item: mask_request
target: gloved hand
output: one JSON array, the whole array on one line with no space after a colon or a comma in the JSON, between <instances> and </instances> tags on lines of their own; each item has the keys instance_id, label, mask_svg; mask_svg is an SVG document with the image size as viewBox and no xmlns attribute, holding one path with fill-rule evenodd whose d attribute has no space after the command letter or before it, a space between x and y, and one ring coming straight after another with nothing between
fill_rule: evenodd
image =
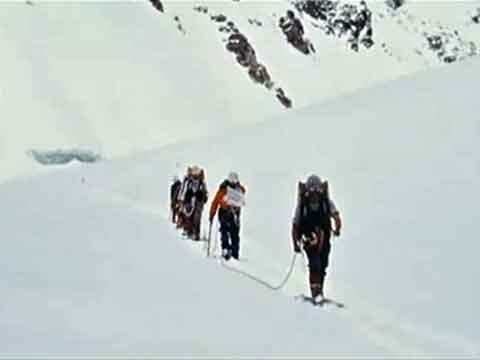
<instances>
[{"instance_id":1,"label":"gloved hand","mask_svg":"<svg viewBox=\"0 0 480 360\"><path fill-rule=\"evenodd\" d=\"M301 252L300 234L299 231L298 225L294 224L293 223L292 230L292 234L291 232L292 238L292 240L295 253L297 253Z\"/></svg>"},{"instance_id":2,"label":"gloved hand","mask_svg":"<svg viewBox=\"0 0 480 360\"><path fill-rule=\"evenodd\" d=\"M301 251L301 249L299 241L295 241L294 244L294 249L295 253L300 253Z\"/></svg>"}]
</instances>

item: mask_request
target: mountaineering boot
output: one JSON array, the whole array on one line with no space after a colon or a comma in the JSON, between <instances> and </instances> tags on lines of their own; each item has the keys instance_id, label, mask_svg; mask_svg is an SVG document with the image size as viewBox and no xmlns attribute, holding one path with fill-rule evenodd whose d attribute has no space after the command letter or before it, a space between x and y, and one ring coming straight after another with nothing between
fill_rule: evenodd
<instances>
[{"instance_id":1,"label":"mountaineering boot","mask_svg":"<svg viewBox=\"0 0 480 360\"><path fill-rule=\"evenodd\" d=\"M231 251L228 249L222 249L222 257L226 260L228 261L230 259L231 255Z\"/></svg>"},{"instance_id":2,"label":"mountaineering boot","mask_svg":"<svg viewBox=\"0 0 480 360\"><path fill-rule=\"evenodd\" d=\"M316 283L310 285L311 293L312 298L314 298L320 295L323 296L323 289L322 289L320 284Z\"/></svg>"},{"instance_id":3,"label":"mountaineering boot","mask_svg":"<svg viewBox=\"0 0 480 360\"><path fill-rule=\"evenodd\" d=\"M318 303L324 300L323 287L324 282L323 279L314 279L317 281L312 281L310 285L311 293L313 299Z\"/></svg>"},{"instance_id":4,"label":"mountaineering boot","mask_svg":"<svg viewBox=\"0 0 480 360\"><path fill-rule=\"evenodd\" d=\"M323 295L324 294L319 294L315 297L314 298L314 302L318 304L323 302L325 299Z\"/></svg>"},{"instance_id":5,"label":"mountaineering boot","mask_svg":"<svg viewBox=\"0 0 480 360\"><path fill-rule=\"evenodd\" d=\"M234 242L229 250L230 254L230 256L237 260L239 259L239 253L238 244L235 244Z\"/></svg>"}]
</instances>

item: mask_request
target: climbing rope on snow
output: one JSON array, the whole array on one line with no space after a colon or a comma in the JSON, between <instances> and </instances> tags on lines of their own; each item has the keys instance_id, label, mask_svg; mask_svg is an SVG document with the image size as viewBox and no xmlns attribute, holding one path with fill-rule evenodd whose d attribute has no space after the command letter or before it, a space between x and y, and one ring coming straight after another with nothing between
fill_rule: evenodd
<instances>
[{"instance_id":1,"label":"climbing rope on snow","mask_svg":"<svg viewBox=\"0 0 480 360\"><path fill-rule=\"evenodd\" d=\"M273 291L277 291L283 288L286 284L290 278L294 270L297 257L297 253L294 253L291 260L289 268L285 276L282 280L278 285L274 285L248 272L228 265L224 258L221 256L221 264L224 268L228 270L239 274ZM214 254L217 252L218 240L218 229L217 229L212 253Z\"/></svg>"},{"instance_id":2,"label":"climbing rope on snow","mask_svg":"<svg viewBox=\"0 0 480 360\"><path fill-rule=\"evenodd\" d=\"M270 289L270 290L277 291L283 288L288 281L293 272L295 266L297 255L298 254L294 253L291 261L290 266L286 275L280 283L280 284L275 286L264 280L243 270L239 269L229 266L222 257L221 263L223 267L230 271L237 273Z\"/></svg>"}]
</instances>

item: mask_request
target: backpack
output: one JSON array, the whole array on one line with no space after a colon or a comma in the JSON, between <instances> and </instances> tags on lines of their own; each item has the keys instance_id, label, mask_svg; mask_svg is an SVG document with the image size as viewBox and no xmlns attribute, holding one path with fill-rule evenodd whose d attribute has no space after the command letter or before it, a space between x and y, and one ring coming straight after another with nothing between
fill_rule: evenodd
<instances>
[{"instance_id":1,"label":"backpack","mask_svg":"<svg viewBox=\"0 0 480 360\"><path fill-rule=\"evenodd\" d=\"M171 202L176 202L178 201L178 197L180 192L182 183L181 182L180 180L176 180L171 186L170 190L170 194Z\"/></svg>"},{"instance_id":2,"label":"backpack","mask_svg":"<svg viewBox=\"0 0 480 360\"><path fill-rule=\"evenodd\" d=\"M202 176L202 178L198 179L189 179L186 184L185 202L189 202L194 198L198 201L202 202L203 203L207 201L208 197L205 183Z\"/></svg>"},{"instance_id":3,"label":"backpack","mask_svg":"<svg viewBox=\"0 0 480 360\"><path fill-rule=\"evenodd\" d=\"M322 182L323 190L323 195L320 200L320 207L315 215L319 216L315 218L309 217L315 212L309 208L309 195L307 190L306 183L300 181L298 184L298 191L297 200L300 211L300 233L313 231L313 227L319 227L325 231L331 231L330 214L330 207L329 186L328 181Z\"/></svg>"},{"instance_id":4,"label":"backpack","mask_svg":"<svg viewBox=\"0 0 480 360\"><path fill-rule=\"evenodd\" d=\"M221 183L219 187L219 191L224 189L225 193L225 199L228 204L234 208L239 209L245 205L245 196L240 183L239 183L234 186L230 185L227 179Z\"/></svg>"}]
</instances>

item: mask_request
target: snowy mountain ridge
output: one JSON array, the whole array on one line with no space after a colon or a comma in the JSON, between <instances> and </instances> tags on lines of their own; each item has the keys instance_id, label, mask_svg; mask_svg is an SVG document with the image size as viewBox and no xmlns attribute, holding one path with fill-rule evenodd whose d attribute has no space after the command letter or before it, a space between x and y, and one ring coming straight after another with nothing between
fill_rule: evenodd
<instances>
[{"instance_id":1,"label":"snowy mountain ridge","mask_svg":"<svg viewBox=\"0 0 480 360\"><path fill-rule=\"evenodd\" d=\"M352 2L340 2L328 21L317 20L305 10L298 10L302 1L258 2L254 1L192 2L163 2L164 12L160 12L148 2L119 3L115 2L33 2L31 6L18 2L2 3L0 9L0 46L7 50L0 61L1 124L0 129L0 176L4 179L43 170L26 155L27 150L50 151L57 149L84 148L107 158L155 148L184 139L222 133L234 126L267 120L286 111L278 97L280 88L296 109L433 67L444 65L453 58L460 60L477 53L480 26L474 21L478 5L474 2L421 3L409 2L395 11L381 2L367 3L371 13L374 45L368 49L361 45L357 53L349 48L349 33L341 35L338 26L342 6L351 5L350 10L359 4ZM249 71L237 62L236 55L225 48L233 27L245 35L259 63L265 66L271 79L262 86L253 81ZM279 26L280 19L290 8L305 27L305 36L315 48L315 53L305 55L288 43Z\"/></svg>"}]
</instances>

